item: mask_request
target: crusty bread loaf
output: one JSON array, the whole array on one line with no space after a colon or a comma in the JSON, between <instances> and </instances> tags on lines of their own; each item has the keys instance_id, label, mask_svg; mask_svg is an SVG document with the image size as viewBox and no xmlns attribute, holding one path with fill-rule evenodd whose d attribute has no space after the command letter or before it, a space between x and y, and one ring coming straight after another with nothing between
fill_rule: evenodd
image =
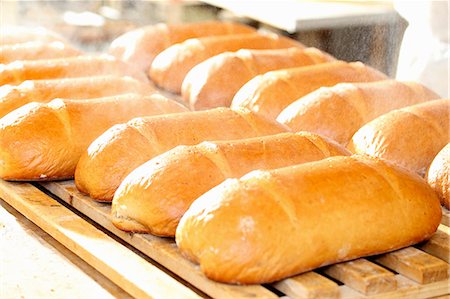
<instances>
[{"instance_id":1,"label":"crusty bread loaf","mask_svg":"<svg viewBox=\"0 0 450 299\"><path fill-rule=\"evenodd\" d=\"M213 110L184 113L156 117L138 118L124 124L118 125L111 128L93 142L85 152L78 163L75 175L75 183L79 190L90 195L94 199L105 201L111 201L116 190L124 178L133 170L147 161L179 145L193 145L208 140L225 140L246 138L273 134L288 131L286 127L276 122L261 118L246 110L235 111L225 108L218 108Z\"/></svg>"},{"instance_id":2,"label":"crusty bread loaf","mask_svg":"<svg viewBox=\"0 0 450 299\"><path fill-rule=\"evenodd\" d=\"M238 91L233 99L231 107L245 107L255 112L270 118L275 119L283 109L296 100L321 87L328 86L332 86L338 83L347 82L368 82L388 79L385 75L359 62L353 63L348 63L341 61L328 63L289 69L272 71L256 77L251 80Z\"/></svg>"},{"instance_id":3,"label":"crusty bread loaf","mask_svg":"<svg viewBox=\"0 0 450 299\"><path fill-rule=\"evenodd\" d=\"M93 140L114 124L123 122L139 116L152 115L186 111L184 107L159 95L145 96L133 94L119 96L88 101L66 100L57 99L47 104L37 103L30 103L20 108L0 119L0 178L8 180L45 180L64 179L73 177L76 165L80 156L88 147Z\"/></svg>"},{"instance_id":4,"label":"crusty bread loaf","mask_svg":"<svg viewBox=\"0 0 450 299\"><path fill-rule=\"evenodd\" d=\"M208 21L206 22L198 22L186 24L164 24L162 23L154 25L142 27L128 32L115 39L112 43L109 49L109 53L124 61L128 62L138 67L143 71L147 71L153 60L161 51L174 44L179 43L191 38L195 38L204 36L223 35L243 33L250 33L256 31L253 28L242 24L226 22Z\"/></svg>"},{"instance_id":5,"label":"crusty bread loaf","mask_svg":"<svg viewBox=\"0 0 450 299\"><path fill-rule=\"evenodd\" d=\"M195 199L227 178L238 178L252 170L259 169L271 169L318 160L332 156L350 154L347 150L333 142L311 133L302 132L300 133L283 133L274 135L229 141L207 141L195 146L179 146L143 164L128 175L115 193L112 205L112 221L115 226L125 231L144 232L162 236L175 236L175 231L180 219Z\"/></svg>"},{"instance_id":6,"label":"crusty bread loaf","mask_svg":"<svg viewBox=\"0 0 450 299\"><path fill-rule=\"evenodd\" d=\"M147 83L148 81L146 74L132 66L117 59L112 56L105 55L95 56L90 56L85 55L81 56L55 59L26 61L16 61L6 65L0 65L0 86L6 84L16 85L28 80L56 79L59 78L71 78L106 75L125 76L129 76L140 81Z\"/></svg>"},{"instance_id":7,"label":"crusty bread loaf","mask_svg":"<svg viewBox=\"0 0 450 299\"><path fill-rule=\"evenodd\" d=\"M427 180L430 185L437 193L441 201L442 206L443 205L448 209L450 209L450 143L448 143L436 156L433 160L428 170L427 175Z\"/></svg>"},{"instance_id":8,"label":"crusty bread loaf","mask_svg":"<svg viewBox=\"0 0 450 299\"><path fill-rule=\"evenodd\" d=\"M239 179L229 179L206 193L194 202L181 220L176 232L176 241L182 253L190 259L199 263L202 271L210 278L222 282L247 284L271 282L319 267L364 256L383 253L414 244L430 237L438 227L441 217L439 201L431 188L417 175L377 159L361 156L333 157L324 160L267 171L254 171Z\"/></svg>"},{"instance_id":9,"label":"crusty bread loaf","mask_svg":"<svg viewBox=\"0 0 450 299\"><path fill-rule=\"evenodd\" d=\"M149 85L128 77L104 76L88 77L64 79L40 80L28 80L17 86L7 85L0 87L0 118L12 111L30 102L36 102L45 103L57 98L66 98L83 100L127 93L139 93L145 95L149 95L155 92Z\"/></svg>"},{"instance_id":10,"label":"crusty bread loaf","mask_svg":"<svg viewBox=\"0 0 450 299\"><path fill-rule=\"evenodd\" d=\"M308 48L304 49L296 47L286 49L252 50L245 49L234 52L226 52L213 57L206 60L192 68L186 76L182 85L182 92L183 100L189 104L192 110L202 110L217 107L229 107L236 92L246 83L254 77L272 70L304 66L332 61L335 59L315 48Z\"/></svg>"},{"instance_id":11,"label":"crusty bread loaf","mask_svg":"<svg viewBox=\"0 0 450 299\"><path fill-rule=\"evenodd\" d=\"M62 42L52 42L48 43L36 41L37 42L29 42L17 44L8 45L4 45L0 46L0 64L6 64L18 60L34 60L43 59L60 58L76 56L83 54L78 50L74 49L74 48Z\"/></svg>"},{"instance_id":12,"label":"crusty bread loaf","mask_svg":"<svg viewBox=\"0 0 450 299\"><path fill-rule=\"evenodd\" d=\"M440 99L392 111L373 120L362 127L355 133L347 147L354 153L365 154L386 159L409 169L423 176L434 158L437 154L450 140L450 99Z\"/></svg>"},{"instance_id":13,"label":"crusty bread loaf","mask_svg":"<svg viewBox=\"0 0 450 299\"><path fill-rule=\"evenodd\" d=\"M60 36L54 32L42 27L36 27L14 26L4 26L3 23L0 29L0 46L15 44L23 43L33 41L49 42L56 41L64 41L64 39Z\"/></svg>"},{"instance_id":14,"label":"crusty bread loaf","mask_svg":"<svg viewBox=\"0 0 450 299\"><path fill-rule=\"evenodd\" d=\"M236 51L240 49L274 49L294 47L304 47L301 44L293 40L273 34L262 34L255 33L251 34L242 34L222 36L215 36L191 39L185 41L185 42L173 45L160 53L154 60L150 68L149 73L150 78L159 86L164 89L174 93L180 93L182 83L186 75L194 66L207 59L221 53L229 51Z\"/></svg>"},{"instance_id":15,"label":"crusty bread loaf","mask_svg":"<svg viewBox=\"0 0 450 299\"><path fill-rule=\"evenodd\" d=\"M308 131L318 133L328 137L346 146L356 131L366 123L379 116L392 110L419 103L440 98L437 94L420 84L412 82L402 82L391 80L385 80L368 83L343 83L330 87L323 87L297 100L284 109L277 118L278 121L287 125L294 131Z\"/></svg>"}]
</instances>

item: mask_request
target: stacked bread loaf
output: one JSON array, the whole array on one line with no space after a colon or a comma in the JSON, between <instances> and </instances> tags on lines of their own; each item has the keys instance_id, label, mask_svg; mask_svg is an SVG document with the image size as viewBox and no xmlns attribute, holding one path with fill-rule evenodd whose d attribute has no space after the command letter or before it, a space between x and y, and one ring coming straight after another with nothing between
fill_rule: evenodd
<instances>
[{"instance_id":1,"label":"stacked bread loaf","mask_svg":"<svg viewBox=\"0 0 450 299\"><path fill-rule=\"evenodd\" d=\"M174 237L183 255L199 264L206 275L214 280L232 283L266 283L333 263L398 249L428 239L438 227L441 215L439 199L448 206L448 161L449 123L450 100L444 100L426 87L414 82L399 82L360 62L346 62L282 36L260 32L246 25L218 22L173 25L157 24L125 33L111 44L109 55L95 56L81 53L55 34L22 30L23 38L8 34L0 48L0 120L0 177L9 180L50 180L75 178L76 188L96 200L112 202L111 217L113 224L121 230ZM194 111L159 94L160 89L181 95L184 104ZM427 172L428 185L422 177Z\"/></svg>"}]
</instances>

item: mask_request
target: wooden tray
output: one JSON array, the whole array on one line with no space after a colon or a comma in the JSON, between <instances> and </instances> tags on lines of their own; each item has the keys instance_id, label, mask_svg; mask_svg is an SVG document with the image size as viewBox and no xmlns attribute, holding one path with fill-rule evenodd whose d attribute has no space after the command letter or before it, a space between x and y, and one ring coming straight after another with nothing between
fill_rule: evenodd
<instances>
[{"instance_id":1,"label":"wooden tray","mask_svg":"<svg viewBox=\"0 0 450 299\"><path fill-rule=\"evenodd\" d=\"M13 183L0 180L0 197L102 273L133 296L141 298L160 297L173 297L194 298L201 297L228 298L273 298L287 296L294 298L426 298L450 294L449 266L450 260L450 244L449 211L444 209L442 223L436 233L429 241L390 253L338 264L326 267L267 285L240 286L217 283L206 278L198 267L181 256L173 239L156 237L151 235L125 233L115 228L110 221L110 205L96 202L78 192L72 181L52 182L35 185L27 183ZM140 257L114 239L118 237L154 261L150 262ZM103 228L102 232L82 218L87 218ZM75 213L63 204L64 202L74 208Z\"/></svg>"}]
</instances>

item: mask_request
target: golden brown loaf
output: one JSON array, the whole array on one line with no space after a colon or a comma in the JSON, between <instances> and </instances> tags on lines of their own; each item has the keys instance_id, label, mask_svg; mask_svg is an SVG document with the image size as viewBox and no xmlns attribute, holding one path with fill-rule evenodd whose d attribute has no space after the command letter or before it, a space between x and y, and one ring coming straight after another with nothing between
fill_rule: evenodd
<instances>
[{"instance_id":1,"label":"golden brown loaf","mask_svg":"<svg viewBox=\"0 0 450 299\"><path fill-rule=\"evenodd\" d=\"M365 154L386 159L409 169L423 176L434 158L437 154L450 140L450 99L440 99L392 111L377 118L366 124L355 133L347 147L354 153Z\"/></svg>"},{"instance_id":2,"label":"golden brown loaf","mask_svg":"<svg viewBox=\"0 0 450 299\"><path fill-rule=\"evenodd\" d=\"M93 142L78 163L75 175L75 183L79 190L90 195L92 198L104 201L111 201L116 190L124 178L134 169L151 159L179 145L194 145L206 140L225 140L246 138L273 134L288 131L286 127L274 121L269 121L246 110L235 111L225 108L218 108L206 111L182 113L164 116L141 118L135 119L125 124L114 126Z\"/></svg>"},{"instance_id":3,"label":"golden brown loaf","mask_svg":"<svg viewBox=\"0 0 450 299\"><path fill-rule=\"evenodd\" d=\"M0 118L12 111L30 102L36 102L45 103L57 98L66 98L83 100L109 96L127 93L139 93L145 95L149 95L155 92L149 85L128 77L104 76L88 77L64 79L40 80L28 80L17 86L7 85L0 87Z\"/></svg>"},{"instance_id":4,"label":"golden brown loaf","mask_svg":"<svg viewBox=\"0 0 450 299\"><path fill-rule=\"evenodd\" d=\"M64 41L64 39L56 33L42 27L34 27L12 26L4 26L3 23L0 29L0 46L7 45L23 43L33 41L49 42L56 41Z\"/></svg>"},{"instance_id":5,"label":"golden brown loaf","mask_svg":"<svg viewBox=\"0 0 450 299\"><path fill-rule=\"evenodd\" d=\"M109 49L109 53L124 61L128 62L140 68L144 71L147 71L153 60L161 51L174 44L182 42L188 39L205 36L234 34L245 33L250 33L256 30L248 26L236 23L209 21L207 22L199 22L187 24L159 24L143 27L127 32L113 41Z\"/></svg>"},{"instance_id":6,"label":"golden brown loaf","mask_svg":"<svg viewBox=\"0 0 450 299\"><path fill-rule=\"evenodd\" d=\"M195 146L179 146L143 164L128 175L121 184L114 196L112 207L112 220L114 225L125 231L144 232L162 236L175 236L175 231L180 219L195 199L227 178L238 178L252 170L259 169L271 169L318 160L332 156L350 154L346 149L317 135L305 132L299 133L283 133L275 135L228 141L207 141Z\"/></svg>"},{"instance_id":7,"label":"golden brown loaf","mask_svg":"<svg viewBox=\"0 0 450 299\"><path fill-rule=\"evenodd\" d=\"M437 155L433 160L431 164L427 173L427 180L430 185L437 193L441 201L441 204L445 206L448 209L450 209L450 143L448 143Z\"/></svg>"},{"instance_id":8,"label":"golden brown loaf","mask_svg":"<svg viewBox=\"0 0 450 299\"><path fill-rule=\"evenodd\" d=\"M267 171L254 171L239 179L229 179L206 193L194 202L181 220L176 233L176 241L182 253L190 259L199 263L202 271L210 278L222 282L247 284L271 282L319 267L338 262L394 250L414 244L430 237L438 227L441 217L441 210L436 194L419 176L382 161L362 156L334 157L319 161Z\"/></svg>"},{"instance_id":9,"label":"golden brown loaf","mask_svg":"<svg viewBox=\"0 0 450 299\"><path fill-rule=\"evenodd\" d=\"M154 60L150 68L149 75L152 80L160 87L171 92L180 93L182 83L186 75L194 66L207 59L221 53L229 51L236 51L240 49L274 49L294 47L303 47L301 44L293 40L273 34L262 34L254 33L252 34L243 34L223 36L216 36L199 38L186 40L185 42L174 45L161 52Z\"/></svg>"},{"instance_id":10,"label":"golden brown loaf","mask_svg":"<svg viewBox=\"0 0 450 299\"><path fill-rule=\"evenodd\" d=\"M238 91L233 99L231 107L245 107L255 112L270 118L275 119L283 109L296 100L321 87L328 86L332 86L338 83L347 82L368 82L388 79L385 75L359 62L353 63L348 63L341 61L329 63L289 69L272 71L256 77L251 80Z\"/></svg>"},{"instance_id":11,"label":"golden brown loaf","mask_svg":"<svg viewBox=\"0 0 450 299\"><path fill-rule=\"evenodd\" d=\"M8 45L4 45L0 46L0 64L6 64L18 60L34 60L43 59L60 58L76 56L83 54L80 51L75 49L68 45L61 42L52 42L48 43L36 41L37 42L29 42L25 43Z\"/></svg>"},{"instance_id":12,"label":"golden brown loaf","mask_svg":"<svg viewBox=\"0 0 450 299\"><path fill-rule=\"evenodd\" d=\"M234 95L244 84L257 75L273 70L287 68L297 67L328 62L335 59L317 49L313 48L302 49L297 47L287 49L251 50L242 49L236 52L226 52L208 59L192 68L186 76L182 85L182 92L183 100L188 103L193 110L202 110L217 107L229 107Z\"/></svg>"},{"instance_id":13,"label":"golden brown loaf","mask_svg":"<svg viewBox=\"0 0 450 299\"><path fill-rule=\"evenodd\" d=\"M114 124L123 122L139 116L152 115L186 111L184 107L159 95L146 96L131 94L88 101L65 100L57 99L47 104L37 103L30 103L14 111L0 120L0 178L10 180L43 180L64 179L73 177L76 165L80 156L88 147L93 140Z\"/></svg>"},{"instance_id":14,"label":"golden brown loaf","mask_svg":"<svg viewBox=\"0 0 450 299\"><path fill-rule=\"evenodd\" d=\"M309 131L324 135L346 146L356 131L366 123L379 116L392 110L419 103L440 98L437 94L420 84L412 82L400 82L391 80L366 83L343 83L330 87L323 87L299 99L284 109L277 118L278 121L287 125L294 131Z\"/></svg>"},{"instance_id":15,"label":"golden brown loaf","mask_svg":"<svg viewBox=\"0 0 450 299\"><path fill-rule=\"evenodd\" d=\"M129 76L143 82L148 82L148 78L143 72L128 64L118 60L111 56L106 55L96 56L89 56L85 55L81 56L55 59L26 61L16 61L6 65L0 65L0 86L6 84L16 85L28 80L54 79L61 78L72 78L104 75Z\"/></svg>"}]
</instances>

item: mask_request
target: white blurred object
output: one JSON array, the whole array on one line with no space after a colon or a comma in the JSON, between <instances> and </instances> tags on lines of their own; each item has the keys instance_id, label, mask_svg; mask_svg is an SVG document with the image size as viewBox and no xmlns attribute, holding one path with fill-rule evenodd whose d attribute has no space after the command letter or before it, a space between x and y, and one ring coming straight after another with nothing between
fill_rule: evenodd
<instances>
[{"instance_id":1,"label":"white blurred object","mask_svg":"<svg viewBox=\"0 0 450 299\"><path fill-rule=\"evenodd\" d=\"M411 80L421 82L439 94L442 98L450 98L449 90L450 54L449 21L449 0L415 1L395 0L394 5L395 9L408 21L409 25L406 31L402 42L397 71L397 80Z\"/></svg>"}]
</instances>

